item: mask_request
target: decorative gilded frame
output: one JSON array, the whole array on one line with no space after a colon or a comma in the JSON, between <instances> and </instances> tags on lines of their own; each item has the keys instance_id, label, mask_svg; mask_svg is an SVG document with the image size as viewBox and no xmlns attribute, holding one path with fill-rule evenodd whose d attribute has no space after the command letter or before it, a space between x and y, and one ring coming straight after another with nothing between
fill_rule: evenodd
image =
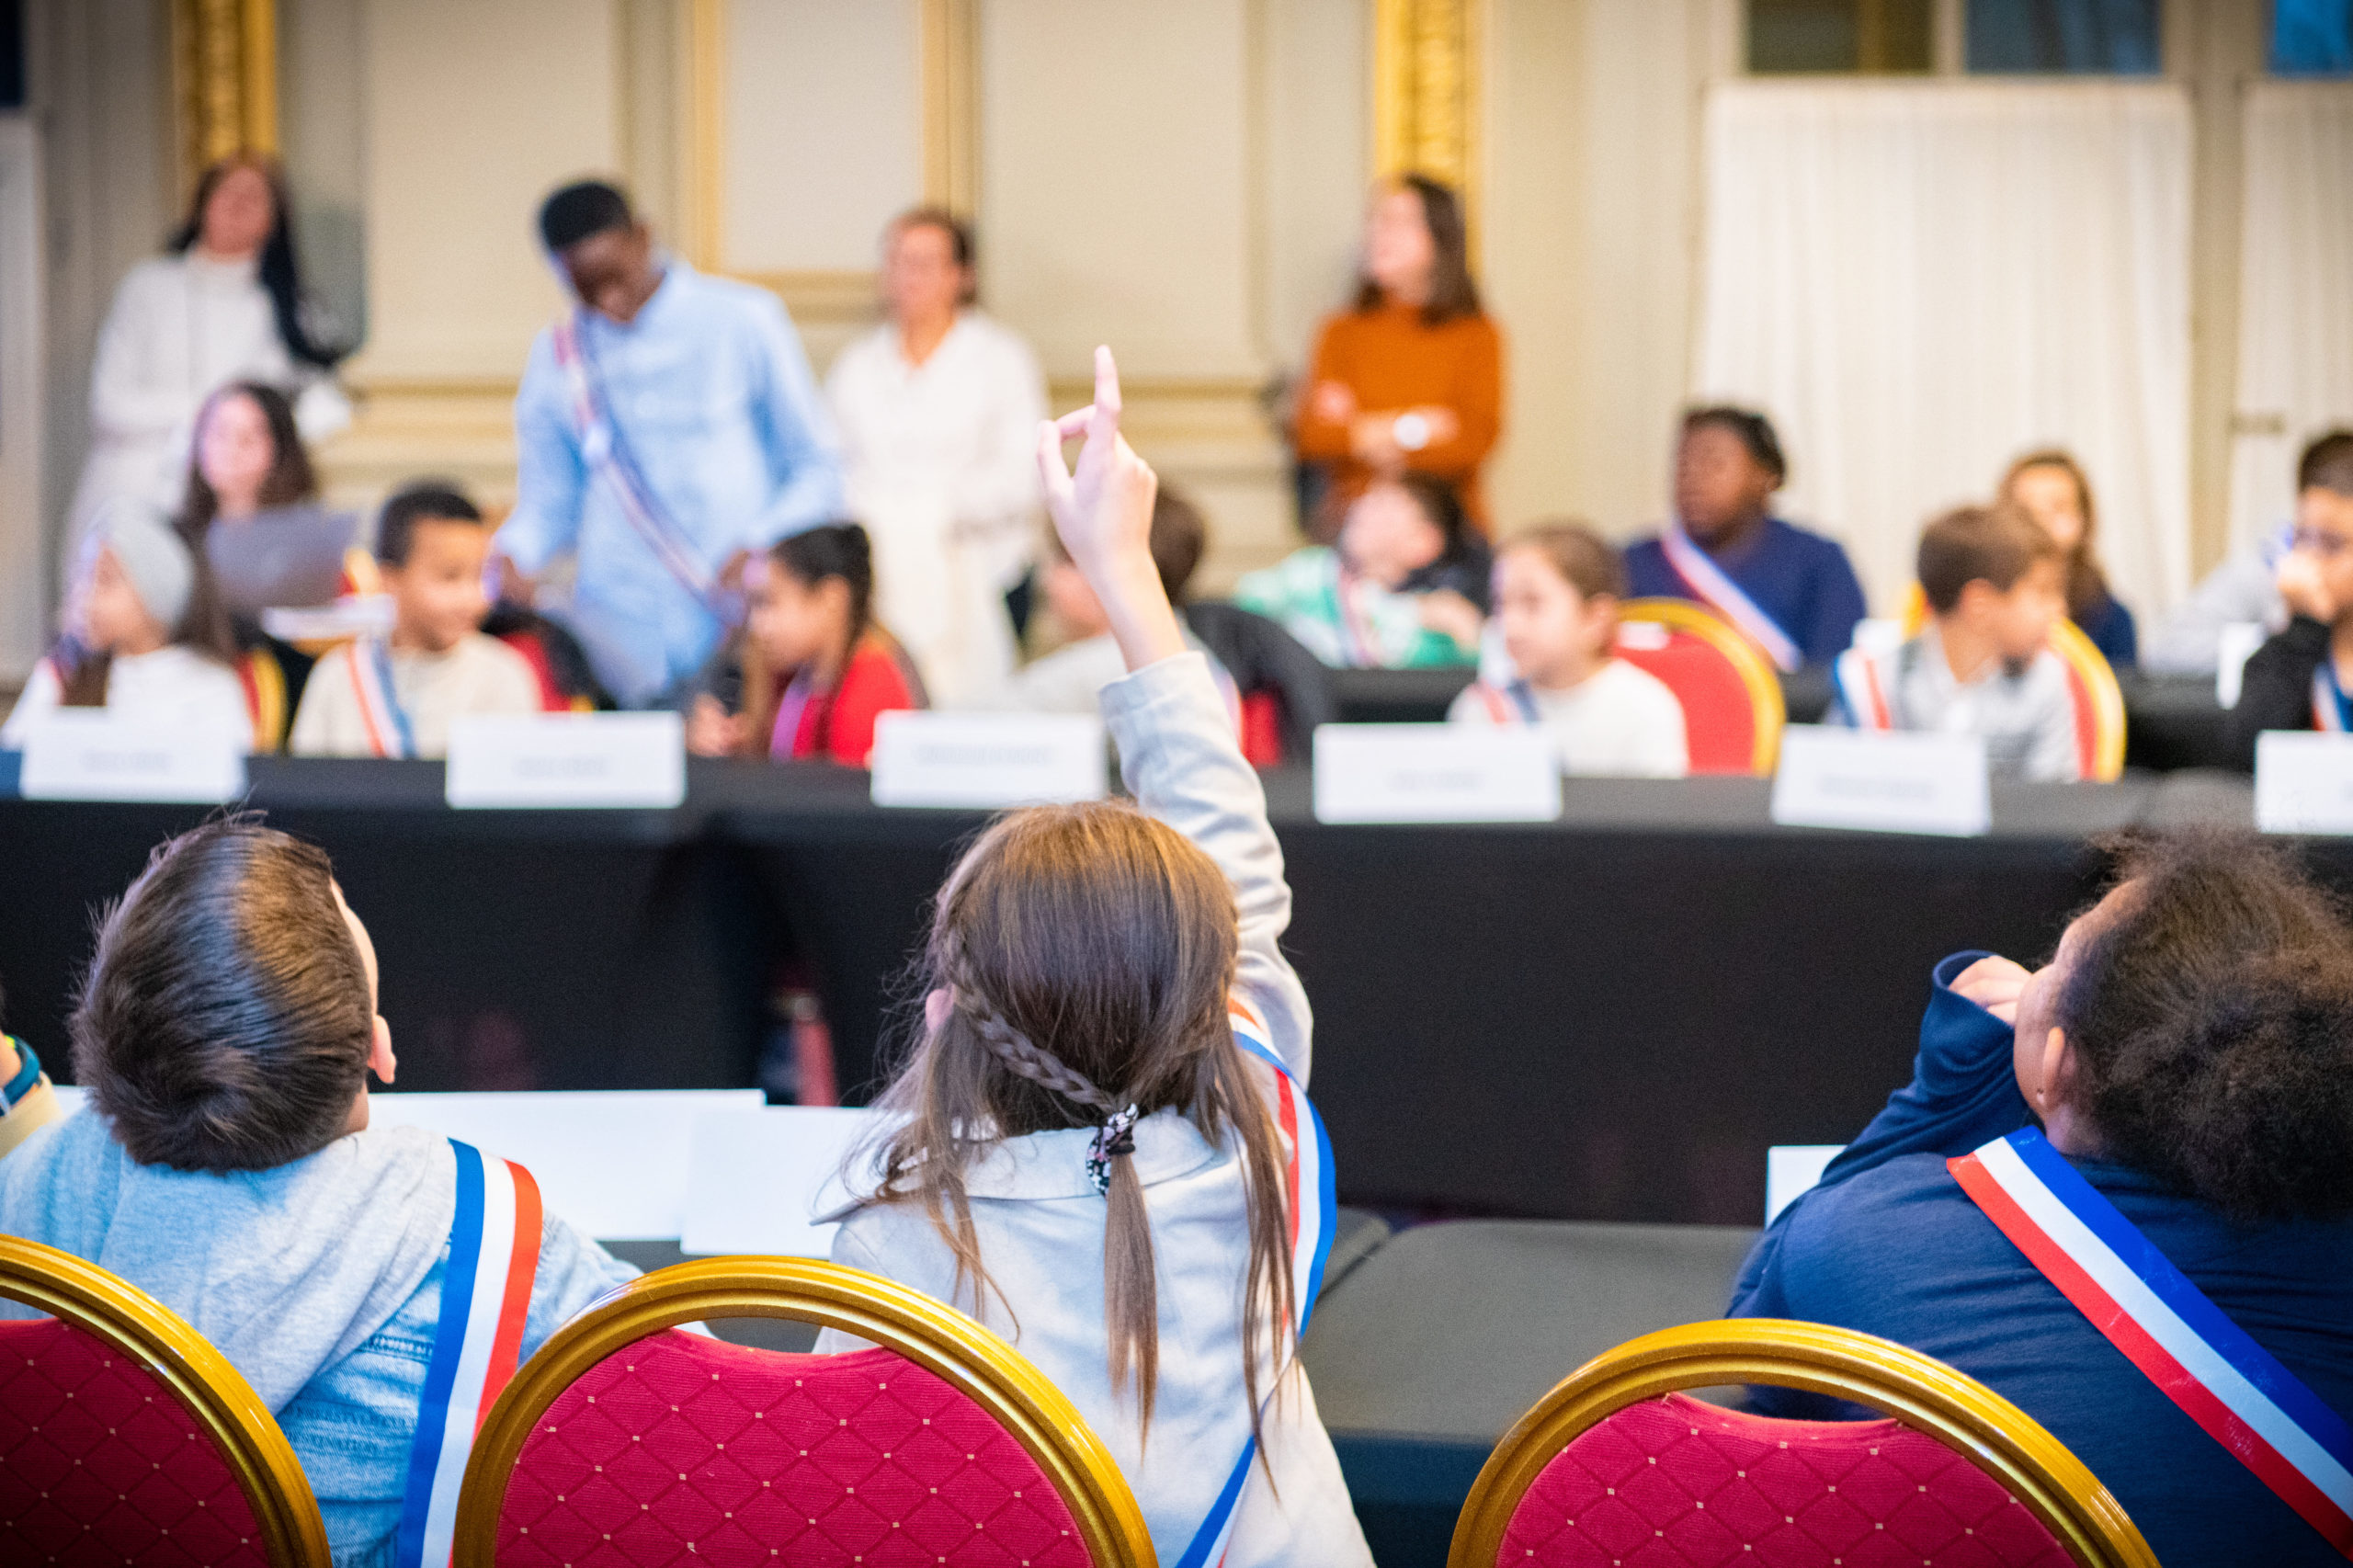
<instances>
[{"instance_id":1,"label":"decorative gilded frame","mask_svg":"<svg viewBox=\"0 0 2353 1568\"><path fill-rule=\"evenodd\" d=\"M917 0L921 200L969 219L978 207L977 0ZM686 159L679 240L689 261L701 271L724 272L726 0L683 0L687 40ZM799 318L835 321L864 319L876 308L877 275L870 268L728 273L775 290Z\"/></svg>"},{"instance_id":2,"label":"decorative gilded frame","mask_svg":"<svg viewBox=\"0 0 2353 1568\"><path fill-rule=\"evenodd\" d=\"M88 1333L153 1374L187 1410L230 1468L251 1508L272 1568L330 1568L330 1553L322 1516L298 1458L267 1407L240 1373L180 1316L130 1283L70 1254L17 1237L0 1235L0 1296L25 1304Z\"/></svg>"},{"instance_id":3,"label":"decorative gilded frame","mask_svg":"<svg viewBox=\"0 0 2353 1568\"><path fill-rule=\"evenodd\" d=\"M1494 1568L1509 1521L1535 1478L1574 1437L1620 1408L1677 1390L1748 1383L1802 1389L1873 1407L1961 1453L2032 1512L2081 1568L2158 1568L2157 1560L2118 1502L2075 1456L2022 1410L1957 1369L1893 1342L1843 1329L1796 1321L1761 1318L1697 1323L1645 1335L1597 1357L1553 1388L1505 1436L1480 1473L1458 1521L1448 1568Z\"/></svg>"},{"instance_id":4,"label":"decorative gilded frame","mask_svg":"<svg viewBox=\"0 0 2353 1568\"><path fill-rule=\"evenodd\" d=\"M1621 608L1621 621L1655 623L1704 641L1733 666L1749 696L1754 718L1751 771L1757 777L1771 777L1777 765L1780 737L1787 720L1786 706L1777 671L1761 651L1733 626L1704 608L1685 600L1663 597L1643 597L1627 600Z\"/></svg>"},{"instance_id":5,"label":"decorative gilded frame","mask_svg":"<svg viewBox=\"0 0 2353 1568\"><path fill-rule=\"evenodd\" d=\"M1483 51L1486 29L1486 0L1373 0L1372 111L1373 167L1380 177L1419 172L1447 182L1463 196L1467 220L1476 212L1483 169Z\"/></svg>"},{"instance_id":6,"label":"decorative gilded frame","mask_svg":"<svg viewBox=\"0 0 2353 1568\"><path fill-rule=\"evenodd\" d=\"M182 184L188 187L210 165L240 153L275 154L278 150L277 33L275 0L170 0L170 25L176 144Z\"/></svg>"},{"instance_id":7,"label":"decorative gilded frame","mask_svg":"<svg viewBox=\"0 0 2353 1568\"><path fill-rule=\"evenodd\" d=\"M693 1261L652 1273L619 1288L551 1336L509 1382L484 1420L465 1472L456 1522L455 1568L494 1568L499 1518L510 1477L534 1424L563 1391L612 1353L664 1329L700 1320L772 1316L836 1329L901 1355L938 1376L974 1401L1031 1455L1067 1506L1095 1568L1158 1568L1142 1513L1115 1461L1066 1396L1014 1347L961 1312L882 1277L827 1262L780 1257L733 1256Z\"/></svg>"}]
</instances>

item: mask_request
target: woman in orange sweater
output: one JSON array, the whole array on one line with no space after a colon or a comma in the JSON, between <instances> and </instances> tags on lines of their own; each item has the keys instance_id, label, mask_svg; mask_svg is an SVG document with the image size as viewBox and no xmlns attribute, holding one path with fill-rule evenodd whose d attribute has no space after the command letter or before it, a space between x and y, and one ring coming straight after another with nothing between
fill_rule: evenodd
<instances>
[{"instance_id":1,"label":"woman in orange sweater","mask_svg":"<svg viewBox=\"0 0 2353 1568\"><path fill-rule=\"evenodd\" d=\"M1353 309L1328 318L1322 330L1294 435L1300 460L1327 468L1334 501L1345 506L1373 476L1412 471L1431 474L1455 486L1472 520L1483 530L1487 523L1478 472L1500 433L1502 356L1499 334L1483 312L1468 267L1465 231L1460 201L1447 186L1414 174L1380 186L1369 211L1364 241L1363 275Z\"/></svg>"}]
</instances>

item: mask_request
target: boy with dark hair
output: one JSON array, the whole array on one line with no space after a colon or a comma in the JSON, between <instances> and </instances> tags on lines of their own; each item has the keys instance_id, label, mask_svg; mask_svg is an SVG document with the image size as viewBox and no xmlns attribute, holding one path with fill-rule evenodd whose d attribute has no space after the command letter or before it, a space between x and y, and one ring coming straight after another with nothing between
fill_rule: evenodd
<instances>
[{"instance_id":1,"label":"boy with dark hair","mask_svg":"<svg viewBox=\"0 0 2353 1568\"><path fill-rule=\"evenodd\" d=\"M2346 730L2353 725L2353 430L2336 429L2308 445L2299 464L2297 508L2291 545L2276 568L2275 584L2290 617L2286 628L2263 644L2245 665L2239 702L2230 714L2227 738L2239 766L2253 768L2257 736L2265 730Z\"/></svg>"},{"instance_id":2,"label":"boy with dark hair","mask_svg":"<svg viewBox=\"0 0 2353 1568\"><path fill-rule=\"evenodd\" d=\"M1023 711L1092 714L1099 711L1098 694L1103 687L1127 672L1101 605L1056 538L1050 531L1041 583L1044 600L1073 641L1020 668L995 693L973 705L983 708ZM1172 603L1182 604L1186 589L1207 549L1207 524L1198 508L1179 493L1164 483L1155 497L1148 545L1157 574ZM1231 691L1232 682L1211 655L1211 663L1222 688Z\"/></svg>"},{"instance_id":3,"label":"boy with dark hair","mask_svg":"<svg viewBox=\"0 0 2353 1568\"><path fill-rule=\"evenodd\" d=\"M183 1316L234 1365L282 1426L317 1495L336 1563L390 1562L395 1533L420 1534L423 1562L448 1561L447 1509L404 1526L404 1498L461 1473L478 1402L511 1365L459 1383L445 1412L425 1408L427 1391L495 1350L468 1306L483 1292L524 1314L518 1358L633 1271L539 1208L537 1190L520 1169L415 1128L370 1129L365 1075L394 1076L390 1028L376 1010L378 971L368 931L344 901L322 850L243 819L213 823L164 845L107 919L71 1025L74 1074L91 1095L85 1110L32 1132L0 1165L0 1230L72 1253L126 1278Z\"/></svg>"},{"instance_id":4,"label":"boy with dark hair","mask_svg":"<svg viewBox=\"0 0 2353 1568\"><path fill-rule=\"evenodd\" d=\"M1994 777L2069 782L2082 778L2074 699L2066 667L2048 644L2052 629L2065 615L2065 557L2057 541L2015 505L1961 507L1933 520L1922 533L1916 570L1931 613L1928 626L1897 648L1875 654L1853 648L1834 665L1834 704L1828 722L1858 729L1983 734Z\"/></svg>"},{"instance_id":5,"label":"boy with dark hair","mask_svg":"<svg viewBox=\"0 0 2353 1568\"><path fill-rule=\"evenodd\" d=\"M542 708L539 680L529 663L514 649L479 631L490 607L483 581L490 540L480 510L447 483L428 481L404 487L385 503L379 523L377 554L384 586L395 603L395 622L389 638L361 637L324 655L309 678L288 744L296 755L407 758L446 756L450 720L460 715L535 713Z\"/></svg>"}]
</instances>

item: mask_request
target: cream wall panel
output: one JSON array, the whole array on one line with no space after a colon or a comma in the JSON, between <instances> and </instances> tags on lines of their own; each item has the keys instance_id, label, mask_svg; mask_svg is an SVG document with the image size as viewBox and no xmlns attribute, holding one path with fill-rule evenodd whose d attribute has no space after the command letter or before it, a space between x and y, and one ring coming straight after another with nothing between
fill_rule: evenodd
<instances>
[{"instance_id":1,"label":"cream wall panel","mask_svg":"<svg viewBox=\"0 0 2353 1568\"><path fill-rule=\"evenodd\" d=\"M879 233L889 219L921 197L920 78L916 0L733 0L726 7L727 96L724 110L722 256L728 268L752 272L863 269L873 267Z\"/></svg>"},{"instance_id":2,"label":"cream wall panel","mask_svg":"<svg viewBox=\"0 0 2353 1568\"><path fill-rule=\"evenodd\" d=\"M537 205L551 187L569 177L613 171L622 159L621 74L618 7L571 0L367 0L367 243L371 341L353 373L358 380L512 378L519 374L533 334L562 309L563 297L538 251L533 224Z\"/></svg>"},{"instance_id":3,"label":"cream wall panel","mask_svg":"<svg viewBox=\"0 0 2353 1568\"><path fill-rule=\"evenodd\" d=\"M1346 305L1354 287L1362 213L1370 180L1370 9L1368 0L1266 0L1264 23L1266 51L1264 188L1267 256L1264 312L1273 360L1287 372L1303 373L1321 319Z\"/></svg>"},{"instance_id":4,"label":"cream wall panel","mask_svg":"<svg viewBox=\"0 0 2353 1568\"><path fill-rule=\"evenodd\" d=\"M1187 0L1183 5L1139 6L1107 0L986 0L981 12L983 283L989 308L1032 338L1051 376L1081 374L1097 342L1117 344L1129 374L1145 378L1257 378L1270 363L1256 303L1251 131L1257 42L1254 6L1245 0Z\"/></svg>"}]
</instances>

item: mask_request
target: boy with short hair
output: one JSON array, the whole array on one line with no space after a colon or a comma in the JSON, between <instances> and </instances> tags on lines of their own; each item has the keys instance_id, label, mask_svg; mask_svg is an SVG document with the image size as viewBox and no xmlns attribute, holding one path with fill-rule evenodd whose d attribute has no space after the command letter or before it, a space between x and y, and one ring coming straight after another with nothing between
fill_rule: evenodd
<instances>
[{"instance_id":1,"label":"boy with short hair","mask_svg":"<svg viewBox=\"0 0 2353 1568\"><path fill-rule=\"evenodd\" d=\"M2067 667L2049 645L2052 631L2065 615L2065 557L2056 540L2020 508L2006 504L1959 508L1936 518L1922 531L1916 572L1930 611L1930 622L1917 636L1885 653L1849 649L1834 665L1835 701L1827 722L1861 729L1975 733L1984 737L1993 777L2038 781L2076 781L2083 777L2074 700Z\"/></svg>"},{"instance_id":2,"label":"boy with short hair","mask_svg":"<svg viewBox=\"0 0 2353 1568\"><path fill-rule=\"evenodd\" d=\"M2286 628L2263 644L2245 665L2239 701L2229 716L2227 741L2239 766L2253 768L2257 735L2265 730L2345 731L2353 725L2353 430L2336 428L2311 443L2302 455L2292 545L2276 567L2275 585L2291 617Z\"/></svg>"},{"instance_id":3,"label":"boy with short hair","mask_svg":"<svg viewBox=\"0 0 2353 1568\"><path fill-rule=\"evenodd\" d=\"M0 1160L0 1231L67 1251L122 1277L181 1315L240 1371L282 1426L317 1496L338 1568L391 1562L406 1496L462 1471L472 1420L424 1423L426 1390L453 1387L442 1372L500 1358L468 1302L480 1295L524 1316L517 1354L525 1360L565 1321L636 1272L540 1209L528 1176L468 1146L411 1127L369 1128L367 1074L393 1078L390 1029L377 1010L377 963L366 928L345 903L324 851L244 819L212 822L162 846L106 921L70 1027L74 1076L90 1093L85 1108L36 1128ZM11 1085L0 1123L0 1151L15 1138L11 1123L55 1118L54 1096ZM416 1524L425 1562L448 1562L448 1509L438 1505ZM458 1377L450 1415L472 1417L489 1381ZM39 1065L13 1048L0 1065L38 1085ZM438 1449L416 1440L421 1423L442 1435ZM0 1301L0 1317L28 1314Z\"/></svg>"},{"instance_id":4,"label":"boy with short hair","mask_svg":"<svg viewBox=\"0 0 2353 1568\"><path fill-rule=\"evenodd\" d=\"M990 710L1094 715L1099 711L1098 692L1128 672L1099 601L1051 530L1048 534L1049 553L1040 579L1045 601L1073 641L1017 670L996 690L971 705ZM1158 574L1172 604L1182 604L1185 590L1207 549L1207 527L1200 511L1188 499L1164 483L1155 496L1148 545ZM1231 686L1211 657L1222 686Z\"/></svg>"},{"instance_id":5,"label":"boy with short hair","mask_svg":"<svg viewBox=\"0 0 2353 1568\"><path fill-rule=\"evenodd\" d=\"M528 715L542 710L539 680L528 659L479 630L491 607L483 583L491 536L477 507L457 489L438 481L407 485L386 502L380 519L377 555L386 590L394 600L395 622L388 640L365 636L324 654L309 677L288 745L295 755L406 758L446 756L450 720L460 715Z\"/></svg>"}]
</instances>

